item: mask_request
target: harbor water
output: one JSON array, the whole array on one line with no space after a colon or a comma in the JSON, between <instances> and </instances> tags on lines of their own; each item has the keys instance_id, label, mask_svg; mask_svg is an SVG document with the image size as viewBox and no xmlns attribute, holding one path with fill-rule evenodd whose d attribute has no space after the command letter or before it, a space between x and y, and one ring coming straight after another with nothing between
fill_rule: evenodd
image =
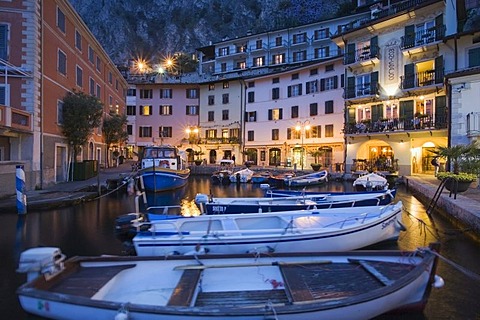
<instances>
[{"instance_id":1,"label":"harbor water","mask_svg":"<svg viewBox=\"0 0 480 320\"><path fill-rule=\"evenodd\" d=\"M73 207L37 212L29 212L23 216L12 213L0 214L0 225L2 226L0 254L2 261L0 265L1 286L0 291L0 314L2 319L41 319L23 312L14 291L26 280L26 275L15 273L20 253L25 249L38 246L57 246L69 257L76 255L122 255L126 254L122 243L114 235L114 220L118 216L135 211L134 196L129 196L123 191L102 198L96 201L88 202ZM445 286L440 289L434 289L423 313L403 315L391 315L378 317L378 319L445 319L480 320L480 314L480 283L478 279L480 272L480 244L467 236L468 230L459 230L443 219L440 215L433 213L430 218L426 213L425 206L409 193L401 184L398 188L396 201L403 201L403 221L408 230L402 233L398 241L375 245L370 249L388 249L411 250L436 241L441 242L441 258L437 272L445 281ZM191 176L186 187L174 192L166 192L148 196L149 205L181 204L185 211L196 208L193 201L197 193L211 194L216 197L231 197L262 196L264 191L259 185L250 184L212 185L209 178L204 176ZM309 191L351 191L351 182L330 182L325 185L310 188Z\"/></svg>"}]
</instances>

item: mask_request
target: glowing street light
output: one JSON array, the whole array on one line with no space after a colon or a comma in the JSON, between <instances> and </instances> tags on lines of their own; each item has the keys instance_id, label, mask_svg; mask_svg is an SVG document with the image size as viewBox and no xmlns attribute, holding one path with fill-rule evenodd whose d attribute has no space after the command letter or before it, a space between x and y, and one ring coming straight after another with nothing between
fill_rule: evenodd
<instances>
[{"instance_id":1,"label":"glowing street light","mask_svg":"<svg viewBox=\"0 0 480 320\"><path fill-rule=\"evenodd\" d=\"M304 156L305 158L304 151L304 136L307 134L305 133L311 129L311 128L309 120L305 120L304 122L298 122L295 128L296 131L300 133L301 139L301 157L300 161L301 165L301 169L303 172L304 166Z\"/></svg>"},{"instance_id":2,"label":"glowing street light","mask_svg":"<svg viewBox=\"0 0 480 320\"><path fill-rule=\"evenodd\" d=\"M192 141L196 141L198 138L199 131L198 127L189 127L185 130L189 137L189 143L192 143Z\"/></svg>"}]
</instances>

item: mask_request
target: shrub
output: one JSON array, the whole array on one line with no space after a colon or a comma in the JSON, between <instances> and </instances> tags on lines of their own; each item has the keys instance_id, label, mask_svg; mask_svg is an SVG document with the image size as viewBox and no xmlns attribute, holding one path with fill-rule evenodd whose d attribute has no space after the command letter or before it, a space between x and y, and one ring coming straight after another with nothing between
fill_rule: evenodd
<instances>
[{"instance_id":1,"label":"shrub","mask_svg":"<svg viewBox=\"0 0 480 320\"><path fill-rule=\"evenodd\" d=\"M477 180L477 176L476 174L464 173L463 172L456 174L452 172L439 172L438 174L437 172L437 177L439 180L443 180L447 178L452 178L458 181L459 182L473 182Z\"/></svg>"}]
</instances>

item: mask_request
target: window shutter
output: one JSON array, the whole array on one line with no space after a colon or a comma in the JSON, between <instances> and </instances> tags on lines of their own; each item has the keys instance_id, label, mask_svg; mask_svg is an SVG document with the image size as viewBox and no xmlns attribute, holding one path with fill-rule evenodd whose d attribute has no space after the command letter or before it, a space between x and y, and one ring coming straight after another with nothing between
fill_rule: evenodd
<instances>
[{"instance_id":1,"label":"window shutter","mask_svg":"<svg viewBox=\"0 0 480 320\"><path fill-rule=\"evenodd\" d=\"M4 86L0 86L0 105L6 105L6 87Z\"/></svg>"},{"instance_id":2,"label":"window shutter","mask_svg":"<svg viewBox=\"0 0 480 320\"><path fill-rule=\"evenodd\" d=\"M371 80L370 85L370 94L374 95L378 93L378 71L374 72L373 71L370 75Z\"/></svg>"},{"instance_id":3,"label":"window shutter","mask_svg":"<svg viewBox=\"0 0 480 320\"><path fill-rule=\"evenodd\" d=\"M288 86L287 91L287 96L290 97L291 97L291 86Z\"/></svg>"},{"instance_id":4,"label":"window shutter","mask_svg":"<svg viewBox=\"0 0 480 320\"><path fill-rule=\"evenodd\" d=\"M299 91L299 95L302 95L302 84L298 84Z\"/></svg>"},{"instance_id":5,"label":"window shutter","mask_svg":"<svg viewBox=\"0 0 480 320\"><path fill-rule=\"evenodd\" d=\"M320 91L325 91L325 79L321 79L320 82Z\"/></svg>"},{"instance_id":6,"label":"window shutter","mask_svg":"<svg viewBox=\"0 0 480 320\"><path fill-rule=\"evenodd\" d=\"M149 109L149 115L150 115L154 114L152 112L153 108L150 104Z\"/></svg>"},{"instance_id":7,"label":"window shutter","mask_svg":"<svg viewBox=\"0 0 480 320\"><path fill-rule=\"evenodd\" d=\"M7 53L7 41L8 35L7 37L8 30L7 25L0 25L0 58L4 60L8 60Z\"/></svg>"},{"instance_id":8,"label":"window shutter","mask_svg":"<svg viewBox=\"0 0 480 320\"><path fill-rule=\"evenodd\" d=\"M404 66L404 79L403 88L405 89L412 88L414 87L415 77L414 72L415 68L414 64L408 64Z\"/></svg>"},{"instance_id":9,"label":"window shutter","mask_svg":"<svg viewBox=\"0 0 480 320\"><path fill-rule=\"evenodd\" d=\"M405 30L403 47L406 48L410 48L414 46L415 44L415 26L413 25L408 25L410 26L405 26Z\"/></svg>"},{"instance_id":10,"label":"window shutter","mask_svg":"<svg viewBox=\"0 0 480 320\"><path fill-rule=\"evenodd\" d=\"M346 98L354 98L355 96L355 77L347 77L346 93Z\"/></svg>"},{"instance_id":11,"label":"window shutter","mask_svg":"<svg viewBox=\"0 0 480 320\"><path fill-rule=\"evenodd\" d=\"M446 107L446 96L437 96L435 99L435 128L439 129L448 127L447 126L447 115L448 111Z\"/></svg>"},{"instance_id":12,"label":"window shutter","mask_svg":"<svg viewBox=\"0 0 480 320\"><path fill-rule=\"evenodd\" d=\"M347 44L345 56L344 58L345 64L350 64L355 62L355 53L356 47L355 43L351 43Z\"/></svg>"},{"instance_id":13,"label":"window shutter","mask_svg":"<svg viewBox=\"0 0 480 320\"><path fill-rule=\"evenodd\" d=\"M141 115L143 115L143 106L139 106L139 110L140 108L139 113Z\"/></svg>"},{"instance_id":14,"label":"window shutter","mask_svg":"<svg viewBox=\"0 0 480 320\"><path fill-rule=\"evenodd\" d=\"M337 89L338 87L338 76L336 76L338 75L334 76L334 89Z\"/></svg>"},{"instance_id":15,"label":"window shutter","mask_svg":"<svg viewBox=\"0 0 480 320\"><path fill-rule=\"evenodd\" d=\"M374 36L376 37L372 37L370 41L370 58L373 58L378 56L378 36Z\"/></svg>"},{"instance_id":16,"label":"window shutter","mask_svg":"<svg viewBox=\"0 0 480 320\"><path fill-rule=\"evenodd\" d=\"M269 109L268 112L268 120L272 120L273 119L272 114L272 109Z\"/></svg>"},{"instance_id":17,"label":"window shutter","mask_svg":"<svg viewBox=\"0 0 480 320\"><path fill-rule=\"evenodd\" d=\"M443 14L441 14L435 18L435 40L438 41L442 40L444 37L445 30L443 20Z\"/></svg>"},{"instance_id":18,"label":"window shutter","mask_svg":"<svg viewBox=\"0 0 480 320\"><path fill-rule=\"evenodd\" d=\"M280 108L279 111L279 120L282 120L283 118L283 108Z\"/></svg>"},{"instance_id":19,"label":"window shutter","mask_svg":"<svg viewBox=\"0 0 480 320\"><path fill-rule=\"evenodd\" d=\"M440 56L435 58L435 83L438 84L443 83L444 73L444 65L443 56Z\"/></svg>"}]
</instances>

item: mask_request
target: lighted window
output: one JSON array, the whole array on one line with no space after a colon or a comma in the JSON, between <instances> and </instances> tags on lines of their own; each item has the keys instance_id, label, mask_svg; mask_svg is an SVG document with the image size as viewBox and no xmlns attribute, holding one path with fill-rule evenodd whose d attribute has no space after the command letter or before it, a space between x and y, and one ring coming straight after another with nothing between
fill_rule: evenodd
<instances>
[{"instance_id":1,"label":"lighted window","mask_svg":"<svg viewBox=\"0 0 480 320\"><path fill-rule=\"evenodd\" d=\"M152 115L152 113L153 107L150 105L143 105L145 106L140 106L140 115L148 116Z\"/></svg>"}]
</instances>

